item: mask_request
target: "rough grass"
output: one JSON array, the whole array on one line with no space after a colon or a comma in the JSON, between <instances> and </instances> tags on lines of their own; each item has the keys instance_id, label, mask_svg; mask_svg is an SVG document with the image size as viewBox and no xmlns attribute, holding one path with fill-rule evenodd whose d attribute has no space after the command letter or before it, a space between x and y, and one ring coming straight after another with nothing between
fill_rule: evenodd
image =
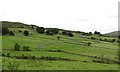
<instances>
[{"instance_id":1,"label":"rough grass","mask_svg":"<svg viewBox=\"0 0 120 72\"><path fill-rule=\"evenodd\" d=\"M105 56L103 57L108 58L111 60L115 60L116 62L118 57L117 48L117 43L111 43L102 41L87 39L89 38L79 38L79 35L77 34L73 34L75 35L74 37L70 37L59 35L48 36L44 34L39 34L31 30L28 30L33 34L26 37L22 33L16 32L19 30L17 29L15 28L13 29L10 30L15 30L15 32L16 36L0 36L0 41L2 37L2 51L6 56L9 52L10 56L10 57L3 56L3 62L2 60L3 65L3 69L8 70L6 69L10 69L9 65L14 65L13 67L17 65L18 65L16 69L21 70L117 70L117 66L119 65L115 64L97 63L92 61L98 58L97 57ZM39 60L30 59L24 60L26 59L18 59L13 57L17 56L21 56L23 54L26 56L34 56L39 58L44 57L45 59L47 58L48 60L41 59ZM17 43L20 45L20 51L14 51L14 44ZM24 45L26 45L26 44L30 47L31 51L24 51L22 50ZM89 42L91 42L91 45L89 46L84 45ZM60 40L57 40L57 36L61 36ZM49 60L49 58L52 59L57 59L54 61ZM26 29L19 28L19 29L24 31ZM61 60L60 62L60 59L66 59L66 62L65 60ZM68 60L76 60L74 61L67 61ZM57 51L60 50L60 52ZM108 36L107 38L109 38ZM17 64L14 64L15 63Z\"/></svg>"}]
</instances>

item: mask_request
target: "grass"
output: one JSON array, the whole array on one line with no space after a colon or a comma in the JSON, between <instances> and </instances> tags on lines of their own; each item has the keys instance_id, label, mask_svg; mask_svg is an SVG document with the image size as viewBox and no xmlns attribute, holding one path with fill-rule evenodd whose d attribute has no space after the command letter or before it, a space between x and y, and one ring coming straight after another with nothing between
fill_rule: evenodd
<instances>
[{"instance_id":1,"label":"grass","mask_svg":"<svg viewBox=\"0 0 120 72\"><path fill-rule=\"evenodd\" d=\"M108 59L113 60L117 61L118 55L117 49L118 47L116 42L114 43L107 42L95 40L93 40L86 38L79 38L79 34L73 34L76 36L72 37L69 37L61 35L58 35L48 36L44 34L39 34L34 31L30 30L29 30L32 34L28 36L23 36L23 34L19 32L18 31L18 30L22 30L23 31L27 29L19 28L9 28L14 31L15 31L15 36L10 36L8 35L4 36L0 36L0 40L2 40L2 54L3 52L6 56L9 52L10 53L10 57L3 56L2 59L3 69L6 70L10 69L25 70L117 70L118 68L118 64L113 63L109 64L103 63L96 63L92 61L97 58L94 58L94 56L100 57L103 56L106 58L110 58ZM45 60L23 59L18 59L13 57L16 56L20 56L23 54L26 56L31 56L40 57L44 56L49 57L57 57L69 59L73 60L77 60L75 61L64 61L54 60L56 61ZM14 44L17 43L20 45L20 51L14 51ZM31 51L23 51L23 46L27 44L30 47ZM54 50L53 51L57 50L61 50L61 52L50 52L50 50ZM91 41L91 45L89 46L83 45L86 44ZM17 66L16 68L11 68L12 64L13 66ZM60 36L60 40L57 39L57 36ZM96 37L99 37L95 35L93 35ZM107 37L105 37L109 39L111 38Z\"/></svg>"}]
</instances>

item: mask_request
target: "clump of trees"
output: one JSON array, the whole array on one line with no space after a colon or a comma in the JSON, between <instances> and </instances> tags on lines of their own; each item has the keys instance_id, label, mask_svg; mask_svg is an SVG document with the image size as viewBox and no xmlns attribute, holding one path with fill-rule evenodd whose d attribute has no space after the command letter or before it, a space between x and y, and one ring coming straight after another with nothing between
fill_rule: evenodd
<instances>
[{"instance_id":1,"label":"clump of trees","mask_svg":"<svg viewBox=\"0 0 120 72\"><path fill-rule=\"evenodd\" d=\"M71 37L75 36L70 32L63 31L62 34L62 35L66 35L70 37Z\"/></svg>"},{"instance_id":2,"label":"clump of trees","mask_svg":"<svg viewBox=\"0 0 120 72\"><path fill-rule=\"evenodd\" d=\"M6 35L7 34L13 36L15 36L14 32L9 30L8 28L4 27L2 27L2 35Z\"/></svg>"},{"instance_id":3,"label":"clump of trees","mask_svg":"<svg viewBox=\"0 0 120 72\"><path fill-rule=\"evenodd\" d=\"M52 37L53 33L49 30L45 30L47 31L45 32L47 35L51 35Z\"/></svg>"},{"instance_id":4,"label":"clump of trees","mask_svg":"<svg viewBox=\"0 0 120 72\"><path fill-rule=\"evenodd\" d=\"M101 32L96 31L95 30L94 34L102 36L105 36L100 33Z\"/></svg>"},{"instance_id":5,"label":"clump of trees","mask_svg":"<svg viewBox=\"0 0 120 72\"><path fill-rule=\"evenodd\" d=\"M90 33L84 33L81 35L87 35L88 36L92 35L92 32L88 32Z\"/></svg>"},{"instance_id":6,"label":"clump of trees","mask_svg":"<svg viewBox=\"0 0 120 72\"><path fill-rule=\"evenodd\" d=\"M38 33L44 34L45 30L45 28L43 27L37 27L36 30Z\"/></svg>"},{"instance_id":7,"label":"clump of trees","mask_svg":"<svg viewBox=\"0 0 120 72\"><path fill-rule=\"evenodd\" d=\"M52 35L51 36L54 34L58 34L59 32L59 30L55 28L48 28L50 29L46 29L45 33L48 35Z\"/></svg>"}]
</instances>

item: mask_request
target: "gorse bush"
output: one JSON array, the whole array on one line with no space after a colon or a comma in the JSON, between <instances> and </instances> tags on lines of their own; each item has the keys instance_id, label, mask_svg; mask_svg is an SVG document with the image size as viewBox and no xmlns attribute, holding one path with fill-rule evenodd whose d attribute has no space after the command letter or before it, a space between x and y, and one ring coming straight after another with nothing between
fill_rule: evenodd
<instances>
[{"instance_id":1,"label":"gorse bush","mask_svg":"<svg viewBox=\"0 0 120 72\"><path fill-rule=\"evenodd\" d=\"M20 49L20 45L16 43L15 42L14 49L15 51L19 51Z\"/></svg>"},{"instance_id":2,"label":"gorse bush","mask_svg":"<svg viewBox=\"0 0 120 72\"><path fill-rule=\"evenodd\" d=\"M32 51L28 48L30 47L26 45L24 46L23 47L23 51Z\"/></svg>"}]
</instances>

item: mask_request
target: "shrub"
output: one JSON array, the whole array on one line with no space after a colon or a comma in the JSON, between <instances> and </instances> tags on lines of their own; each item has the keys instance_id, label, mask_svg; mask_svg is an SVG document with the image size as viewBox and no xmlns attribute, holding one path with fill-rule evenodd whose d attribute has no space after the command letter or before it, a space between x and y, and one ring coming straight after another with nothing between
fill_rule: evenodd
<instances>
[{"instance_id":1,"label":"shrub","mask_svg":"<svg viewBox=\"0 0 120 72\"><path fill-rule=\"evenodd\" d=\"M107 42L107 39L103 40Z\"/></svg>"},{"instance_id":2,"label":"shrub","mask_svg":"<svg viewBox=\"0 0 120 72\"><path fill-rule=\"evenodd\" d=\"M36 30L37 32L43 34L45 30L44 27L37 27Z\"/></svg>"},{"instance_id":3,"label":"shrub","mask_svg":"<svg viewBox=\"0 0 120 72\"><path fill-rule=\"evenodd\" d=\"M23 46L23 51L31 51L29 48L29 46Z\"/></svg>"},{"instance_id":4,"label":"shrub","mask_svg":"<svg viewBox=\"0 0 120 72\"><path fill-rule=\"evenodd\" d=\"M51 34L50 30L46 30L46 34L49 35Z\"/></svg>"},{"instance_id":5,"label":"shrub","mask_svg":"<svg viewBox=\"0 0 120 72\"><path fill-rule=\"evenodd\" d=\"M59 35L58 38L57 36L58 40L60 39Z\"/></svg>"},{"instance_id":6,"label":"shrub","mask_svg":"<svg viewBox=\"0 0 120 72\"><path fill-rule=\"evenodd\" d=\"M15 35L13 31L11 31L8 33L12 36L14 36Z\"/></svg>"},{"instance_id":7,"label":"shrub","mask_svg":"<svg viewBox=\"0 0 120 72\"><path fill-rule=\"evenodd\" d=\"M112 42L115 42L115 39L112 39Z\"/></svg>"},{"instance_id":8,"label":"shrub","mask_svg":"<svg viewBox=\"0 0 120 72\"><path fill-rule=\"evenodd\" d=\"M95 37L91 37L91 39L95 40L96 38Z\"/></svg>"},{"instance_id":9,"label":"shrub","mask_svg":"<svg viewBox=\"0 0 120 72\"><path fill-rule=\"evenodd\" d=\"M103 41L101 38L98 40Z\"/></svg>"},{"instance_id":10,"label":"shrub","mask_svg":"<svg viewBox=\"0 0 120 72\"><path fill-rule=\"evenodd\" d=\"M21 32L23 31L19 30L17 31Z\"/></svg>"},{"instance_id":11,"label":"shrub","mask_svg":"<svg viewBox=\"0 0 120 72\"><path fill-rule=\"evenodd\" d=\"M3 54L2 52L2 56L5 56L4 52Z\"/></svg>"},{"instance_id":12,"label":"shrub","mask_svg":"<svg viewBox=\"0 0 120 72\"><path fill-rule=\"evenodd\" d=\"M71 32L67 32L69 33L65 34L71 37L73 37L73 34Z\"/></svg>"},{"instance_id":13,"label":"shrub","mask_svg":"<svg viewBox=\"0 0 120 72\"><path fill-rule=\"evenodd\" d=\"M27 36L29 35L29 32L25 30L23 33L26 37Z\"/></svg>"},{"instance_id":14,"label":"shrub","mask_svg":"<svg viewBox=\"0 0 120 72\"><path fill-rule=\"evenodd\" d=\"M67 35L65 34L68 32L64 31L62 33L63 35Z\"/></svg>"},{"instance_id":15,"label":"shrub","mask_svg":"<svg viewBox=\"0 0 120 72\"><path fill-rule=\"evenodd\" d=\"M5 56L10 57L10 53L6 53L8 54Z\"/></svg>"},{"instance_id":16,"label":"shrub","mask_svg":"<svg viewBox=\"0 0 120 72\"><path fill-rule=\"evenodd\" d=\"M90 42L87 43L89 47L91 44Z\"/></svg>"},{"instance_id":17,"label":"shrub","mask_svg":"<svg viewBox=\"0 0 120 72\"><path fill-rule=\"evenodd\" d=\"M16 43L15 42L14 49L15 51L19 51L20 49L20 45Z\"/></svg>"}]
</instances>

